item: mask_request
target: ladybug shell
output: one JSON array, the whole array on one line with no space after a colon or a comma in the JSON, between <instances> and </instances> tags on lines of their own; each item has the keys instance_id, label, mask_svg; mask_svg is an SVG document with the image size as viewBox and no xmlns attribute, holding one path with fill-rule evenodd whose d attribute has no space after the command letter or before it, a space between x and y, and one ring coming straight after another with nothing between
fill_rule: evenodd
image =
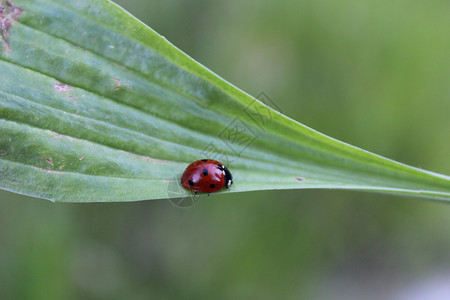
<instances>
[{"instance_id":1,"label":"ladybug shell","mask_svg":"<svg viewBox=\"0 0 450 300\"><path fill-rule=\"evenodd\" d=\"M203 192L210 193L218 191L223 188L229 186L232 182L231 174L225 166L219 161L208 159L204 159L193 162L189 165L184 172L181 178L181 183L183 187L197 192Z\"/></svg>"}]
</instances>

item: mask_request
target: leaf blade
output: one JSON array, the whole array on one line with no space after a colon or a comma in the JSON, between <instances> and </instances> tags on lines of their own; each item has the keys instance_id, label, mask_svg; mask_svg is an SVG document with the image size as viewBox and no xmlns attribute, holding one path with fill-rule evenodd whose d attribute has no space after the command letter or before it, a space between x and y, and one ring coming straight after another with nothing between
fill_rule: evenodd
<instances>
[{"instance_id":1,"label":"leaf blade","mask_svg":"<svg viewBox=\"0 0 450 300\"><path fill-rule=\"evenodd\" d=\"M1 78L0 101L0 188L24 194L57 201L126 201L180 197L190 195L177 183L184 168L189 162L211 155L221 158L233 172L236 184L230 192L273 189L312 188L330 188L374 191L445 200L450 200L450 177L401 164L330 138L272 110L194 61L166 40L116 5L108 1L16 1L25 10L11 30L9 41L11 52L0 55L0 67L8 76Z\"/></svg>"}]
</instances>

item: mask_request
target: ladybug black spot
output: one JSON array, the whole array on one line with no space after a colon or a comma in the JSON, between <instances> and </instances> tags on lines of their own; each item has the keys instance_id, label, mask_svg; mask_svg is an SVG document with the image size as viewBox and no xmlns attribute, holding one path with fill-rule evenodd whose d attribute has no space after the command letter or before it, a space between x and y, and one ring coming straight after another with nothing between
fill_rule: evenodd
<instances>
[{"instance_id":1,"label":"ladybug black spot","mask_svg":"<svg viewBox=\"0 0 450 300\"><path fill-rule=\"evenodd\" d=\"M189 184L192 188L194 185L194 184L193 180L190 179L189 182Z\"/></svg>"},{"instance_id":2,"label":"ladybug black spot","mask_svg":"<svg viewBox=\"0 0 450 300\"><path fill-rule=\"evenodd\" d=\"M200 161L208 161L208 159L203 159Z\"/></svg>"},{"instance_id":3,"label":"ladybug black spot","mask_svg":"<svg viewBox=\"0 0 450 300\"><path fill-rule=\"evenodd\" d=\"M208 170L207 169L203 169L202 172L204 176L207 176L208 174Z\"/></svg>"},{"instance_id":4,"label":"ladybug black spot","mask_svg":"<svg viewBox=\"0 0 450 300\"><path fill-rule=\"evenodd\" d=\"M215 186L215 184L210 184L210 188L214 188Z\"/></svg>"}]
</instances>

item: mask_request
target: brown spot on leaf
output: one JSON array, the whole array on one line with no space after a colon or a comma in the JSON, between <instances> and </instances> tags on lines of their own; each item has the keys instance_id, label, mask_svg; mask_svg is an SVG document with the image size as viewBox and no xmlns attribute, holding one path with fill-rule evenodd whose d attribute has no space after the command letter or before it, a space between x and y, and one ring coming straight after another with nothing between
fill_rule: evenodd
<instances>
[{"instance_id":1,"label":"brown spot on leaf","mask_svg":"<svg viewBox=\"0 0 450 300\"><path fill-rule=\"evenodd\" d=\"M59 171L50 170L41 168L36 168L39 170L46 173L61 174L63 174L63 172Z\"/></svg>"},{"instance_id":2,"label":"brown spot on leaf","mask_svg":"<svg viewBox=\"0 0 450 300\"><path fill-rule=\"evenodd\" d=\"M51 158L46 158L48 157L45 158L48 163L52 166L54 166L54 164Z\"/></svg>"},{"instance_id":3,"label":"brown spot on leaf","mask_svg":"<svg viewBox=\"0 0 450 300\"><path fill-rule=\"evenodd\" d=\"M62 83L58 83L58 84L53 85L53 89L57 91L58 93L67 92L73 91L72 87L66 84Z\"/></svg>"},{"instance_id":4,"label":"brown spot on leaf","mask_svg":"<svg viewBox=\"0 0 450 300\"><path fill-rule=\"evenodd\" d=\"M8 37L10 34L9 30L12 24L16 23L19 17L24 11L23 9L16 6L14 4L11 0L5 0L7 1L0 0L0 41L3 45L4 50L6 53L11 50L11 49L8 43Z\"/></svg>"},{"instance_id":5,"label":"brown spot on leaf","mask_svg":"<svg viewBox=\"0 0 450 300\"><path fill-rule=\"evenodd\" d=\"M305 181L305 178L301 177L296 177L296 179L298 182L302 182Z\"/></svg>"},{"instance_id":6,"label":"brown spot on leaf","mask_svg":"<svg viewBox=\"0 0 450 300\"><path fill-rule=\"evenodd\" d=\"M51 132L53 136L55 136L57 138L63 138L66 136L57 133L55 132Z\"/></svg>"},{"instance_id":7,"label":"brown spot on leaf","mask_svg":"<svg viewBox=\"0 0 450 300\"><path fill-rule=\"evenodd\" d=\"M121 80L118 78L113 78L114 82L115 80L116 85L114 89L115 91L119 90L119 89L121 85Z\"/></svg>"}]
</instances>

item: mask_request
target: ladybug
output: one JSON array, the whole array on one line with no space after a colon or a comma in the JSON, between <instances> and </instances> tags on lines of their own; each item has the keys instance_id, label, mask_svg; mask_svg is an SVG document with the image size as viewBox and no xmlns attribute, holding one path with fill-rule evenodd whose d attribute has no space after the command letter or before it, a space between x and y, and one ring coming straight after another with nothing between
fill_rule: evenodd
<instances>
[{"instance_id":1,"label":"ladybug","mask_svg":"<svg viewBox=\"0 0 450 300\"><path fill-rule=\"evenodd\" d=\"M219 161L208 159L203 159L191 163L185 170L181 178L181 183L184 188L195 191L195 193L200 192L212 193L220 190L225 187L228 188L233 182L232 176L229 170Z\"/></svg>"}]
</instances>

